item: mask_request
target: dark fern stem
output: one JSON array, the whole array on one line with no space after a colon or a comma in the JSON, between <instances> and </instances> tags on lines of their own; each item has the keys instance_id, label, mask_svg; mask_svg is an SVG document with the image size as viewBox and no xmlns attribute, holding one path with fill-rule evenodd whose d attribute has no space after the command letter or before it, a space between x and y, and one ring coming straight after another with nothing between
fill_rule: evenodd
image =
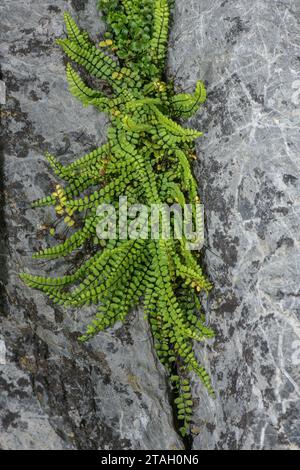
<instances>
[{"instance_id":1,"label":"dark fern stem","mask_svg":"<svg viewBox=\"0 0 300 470\"><path fill-rule=\"evenodd\" d=\"M65 167L51 154L46 156L54 172L62 181L51 195L34 202L33 207L54 205L58 216L64 218L65 225L74 228L65 241L34 254L34 258L55 259L83 249L88 243L94 247L89 258L84 260L80 267L71 274L61 277L45 277L22 274L22 279L30 286L46 293L53 302L66 306L79 307L92 304L98 305L98 313L80 340L84 342L101 331L114 325L116 321L123 321L130 310L141 303L151 327L157 354L169 375L181 434L185 437L189 432L193 403L189 376L193 371L199 376L209 393L213 394L210 378L204 368L198 363L193 350L193 340L202 341L213 336L213 331L207 327L200 311L199 291L209 292L211 283L205 278L196 255L190 250L186 239L164 238L153 239L149 238L98 240L95 230L101 218L96 209L101 203L110 203L118 210L120 196L126 196L129 204L141 203L149 207L153 204L190 204L193 212L199 202L196 183L191 170L191 161L194 157L194 140L201 135L198 131L182 127L177 119L191 117L206 99L205 87L201 81L197 82L195 94L175 93L173 85L165 80L165 61L167 49L171 0L99 0L99 6L109 27L100 45L93 44L87 33L80 30L69 14L64 14L68 38L57 41L69 58L90 75L106 84L102 90L89 87L71 65L67 64L67 75L70 91L85 105L93 105L110 116L107 143ZM162 222L166 215L162 212Z\"/></svg>"}]
</instances>

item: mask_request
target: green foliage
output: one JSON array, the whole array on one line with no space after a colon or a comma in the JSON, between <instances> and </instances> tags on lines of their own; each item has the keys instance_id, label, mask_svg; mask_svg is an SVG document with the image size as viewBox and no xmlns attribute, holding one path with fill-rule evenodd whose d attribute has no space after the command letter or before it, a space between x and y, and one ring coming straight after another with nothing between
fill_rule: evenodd
<instances>
[{"instance_id":1,"label":"green foliage","mask_svg":"<svg viewBox=\"0 0 300 470\"><path fill-rule=\"evenodd\" d=\"M77 71L68 63L66 72L71 93L85 105L92 105L109 115L111 123L108 132L108 143L64 167L50 153L46 156L56 176L62 181L51 195L34 202L34 208L53 204L57 214L72 231L62 243L43 249L33 257L51 259L66 256L83 247L94 245L93 254L74 273L61 277L46 277L22 274L22 279L31 287L45 292L56 304L81 307L92 304L99 305L96 317L80 339L85 341L119 320L123 321L130 310L142 301L146 317L150 323L158 357L168 372L175 395L182 435L189 431L193 403L189 378L192 370L199 376L209 393L213 394L210 378L198 362L193 351L193 340L203 341L214 336L199 313L200 305L199 292L207 293L211 288L200 267L194 254L188 250L186 239L146 239L124 240L118 237L101 245L96 236L96 228L101 218L97 213L98 204L105 202L118 207L120 195L127 196L130 203L154 204L178 202L182 205L188 203L193 207L193 218L199 200L196 183L191 170L194 142L202 133L181 126L175 119L189 117L198 110L206 97L204 84L199 81L194 94L175 94L172 86L163 80L167 45L171 2L166 0L100 0L99 5L108 24L108 31L98 47L91 42L87 33L81 31L69 15L65 14L67 38L57 41L69 58L91 75L106 82L109 93L88 86ZM163 211L162 220L167 216Z\"/></svg>"},{"instance_id":2,"label":"green foliage","mask_svg":"<svg viewBox=\"0 0 300 470\"><path fill-rule=\"evenodd\" d=\"M108 26L108 30L105 36L112 41L111 48L120 60L125 62L132 70L136 70L147 77L153 76L157 73L157 69L149 56L149 51L153 28L153 0L145 0L142 2L139 0L99 0L98 4L104 16Z\"/></svg>"}]
</instances>

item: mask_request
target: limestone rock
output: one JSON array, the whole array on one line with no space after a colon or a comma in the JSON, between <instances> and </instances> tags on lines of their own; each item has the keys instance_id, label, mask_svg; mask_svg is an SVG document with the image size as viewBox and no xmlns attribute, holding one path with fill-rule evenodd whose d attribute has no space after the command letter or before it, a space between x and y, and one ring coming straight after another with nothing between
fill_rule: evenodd
<instances>
[{"instance_id":1,"label":"limestone rock","mask_svg":"<svg viewBox=\"0 0 300 470\"><path fill-rule=\"evenodd\" d=\"M208 89L207 105L189 123L206 134L198 141L195 169L206 214L206 245L203 262L216 287L204 306L209 321L216 330L217 338L205 348L196 346L200 358L211 372L217 396L215 400L209 399L198 380L194 379L195 412L193 426L193 449L300 449L300 380L299 229L299 105L300 101L299 40L300 5L297 0L270 1L266 0L176 0L169 53L169 75L174 76L177 86L191 91L197 79L205 79ZM67 91L62 55L53 40L63 34L62 12L67 8L95 37L105 27L99 22L94 0L47 1L35 0L10 0L1 5L1 79L6 85L6 104L2 107L0 180L4 190L0 193L1 203L0 280L5 287L5 296L1 299L0 374L0 448L8 449L170 449L184 446L174 428L165 375L154 354L149 330L140 313L133 312L128 322L98 336L87 345L78 344L77 337L93 314L91 310L74 311L55 307L41 294L26 288L17 278L21 270L52 272L53 264L31 262L31 252L50 239L47 226L54 220L49 209L34 211L27 207L30 201L49 192L55 183L42 154L48 150L67 162L105 141L107 118L91 108L84 109ZM59 262L54 269L64 272L64 262Z\"/></svg>"},{"instance_id":2,"label":"limestone rock","mask_svg":"<svg viewBox=\"0 0 300 470\"><path fill-rule=\"evenodd\" d=\"M206 213L206 237L205 266L216 287L204 307L217 335L216 340L199 355L211 370L217 398L211 401L196 380L194 390L199 402L194 421L200 432L194 439L194 449L300 449L300 306L299 295L300 273L299 233L300 229L299 185L300 171L299 107L300 101L300 64L299 59L300 5L297 0L268 1L264 0L198 0L177 1L169 56L170 70L184 89L190 89L198 78L205 80L208 87L207 105L189 123L206 134L198 143L198 160L195 168Z\"/></svg>"}]
</instances>

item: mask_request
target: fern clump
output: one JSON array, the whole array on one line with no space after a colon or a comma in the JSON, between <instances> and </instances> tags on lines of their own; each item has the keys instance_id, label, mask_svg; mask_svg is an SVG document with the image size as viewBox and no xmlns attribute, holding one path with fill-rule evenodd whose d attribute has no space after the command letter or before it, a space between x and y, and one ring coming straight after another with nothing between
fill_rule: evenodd
<instances>
[{"instance_id":1,"label":"fern clump","mask_svg":"<svg viewBox=\"0 0 300 470\"><path fill-rule=\"evenodd\" d=\"M182 93L176 94L172 85L163 80L169 27L170 0L99 0L108 25L108 31L99 45L93 44L87 33L80 30L68 13L65 14L67 37L57 41L71 61L91 75L106 82L109 94L87 85L76 68L69 63L66 70L70 91L84 106L91 105L108 114L110 118L107 143L65 166L50 154L45 155L60 181L52 194L33 203L33 207L54 206L57 215L72 231L63 242L35 253L34 258L55 259L92 246L91 254L74 273L59 277L46 277L22 274L22 279L31 287L45 292L53 302L66 306L79 307L95 304L99 307L96 316L80 339L85 341L119 321L124 321L129 311L142 302L146 318L150 324L158 357L167 370L175 393L181 432L184 436L188 432L193 406L189 375L193 371L199 376L209 393L213 393L209 375L196 359L193 349L193 340L202 341L213 336L213 331L207 327L200 311L199 292L209 292L211 285L204 275L194 252L190 251L186 238L145 237L125 238L118 232L116 236L104 241L97 238L97 227L103 218L96 209L105 202L118 209L120 204L120 196L126 196L129 204L139 203L149 207L154 204L190 204L194 223L199 202L196 183L191 170L191 161L194 157L194 141L202 133L181 126L177 119L191 117L206 99L204 83L199 81L193 94ZM167 215L163 210L160 217L163 222Z\"/></svg>"}]
</instances>

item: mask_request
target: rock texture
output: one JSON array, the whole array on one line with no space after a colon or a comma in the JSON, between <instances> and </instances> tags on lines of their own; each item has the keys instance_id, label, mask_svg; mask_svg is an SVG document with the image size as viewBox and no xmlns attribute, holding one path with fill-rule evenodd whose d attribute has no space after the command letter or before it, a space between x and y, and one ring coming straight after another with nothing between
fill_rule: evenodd
<instances>
[{"instance_id":1,"label":"rock texture","mask_svg":"<svg viewBox=\"0 0 300 470\"><path fill-rule=\"evenodd\" d=\"M217 397L215 401L209 400L196 381L194 393L199 397L199 406L195 416L195 433L201 432L194 439L194 449L300 449L300 299L299 294L300 272L299 235L300 226L299 187L300 172L299 167L300 141L299 137L300 71L300 3L296 0L269 1L265 0L188 0L177 1L170 53L171 74L176 72L176 82L186 88L192 87L198 77L204 79L208 86L208 100L204 110L190 123L205 132L205 136L198 144L198 161L195 169L206 212L207 235L205 257L207 270L216 287L206 307L208 316L217 333L216 341L202 354L204 362L210 364Z\"/></svg>"},{"instance_id":2,"label":"rock texture","mask_svg":"<svg viewBox=\"0 0 300 470\"><path fill-rule=\"evenodd\" d=\"M53 264L31 262L31 253L49 236L47 227L54 215L47 210L32 211L29 207L29 201L50 192L54 181L43 156L47 149L67 161L96 147L106 138L106 118L93 109L84 109L67 91L62 52L54 43L55 39L63 34L63 11L68 8L76 18L80 17L80 24L95 34L102 30L94 0L50 1L10 0L1 4L1 54L2 80L6 83L7 91L6 103L1 111L2 127L1 180L5 204L1 217L1 280L5 287L5 295L1 303L0 370L0 449L181 449L183 444L174 429L165 376L154 355L150 335L142 314L133 312L127 326L116 325L115 330L100 335L87 345L78 344L77 337L92 315L88 310L74 311L53 307L44 296L25 287L18 278L19 271L39 269L51 273Z\"/></svg>"},{"instance_id":3,"label":"rock texture","mask_svg":"<svg viewBox=\"0 0 300 470\"><path fill-rule=\"evenodd\" d=\"M194 388L197 403L193 425L193 449L300 449L300 410L299 193L299 105L300 101L299 32L300 6L298 0L196 0L177 0L170 44L169 71L178 86L191 90L198 78L206 80L209 94L206 106L190 123L206 133L198 145L198 159L195 169L206 210L207 241L203 259L216 288L205 305L208 319L218 332L215 341L204 350L199 347L199 356L210 369L217 394L217 400L210 400L196 378ZM175 432L164 374L153 353L149 332L140 313L133 313L128 324L100 335L87 345L78 344L76 337L92 314L86 310L81 312L55 308L40 294L24 287L17 277L19 271L38 268L30 259L31 252L42 244L53 216L48 210L33 211L27 207L30 200L48 193L54 182L42 155L46 149L61 157L62 161L71 161L74 155L82 154L105 139L105 117L92 109L84 109L67 91L62 55L53 40L63 33L62 11L67 9L80 19L80 24L95 35L104 28L98 20L94 0L49 1L9 0L0 6L2 79L7 87L6 105L2 106L1 193L2 210L0 227L1 281L5 288L5 296L1 299L0 368L0 447L4 449L170 449L184 446ZM41 264L39 268L50 272L53 265Z\"/></svg>"}]
</instances>

